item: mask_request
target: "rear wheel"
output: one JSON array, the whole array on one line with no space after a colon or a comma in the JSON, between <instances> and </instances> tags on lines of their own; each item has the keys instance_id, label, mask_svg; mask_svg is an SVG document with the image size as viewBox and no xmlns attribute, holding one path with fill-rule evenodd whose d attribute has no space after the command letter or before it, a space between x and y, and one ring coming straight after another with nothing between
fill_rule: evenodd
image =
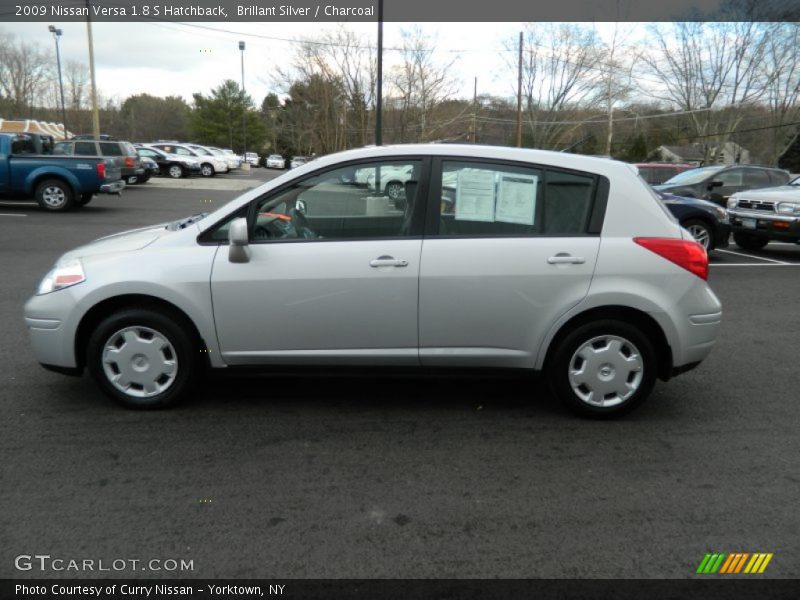
<instances>
[{"instance_id":1,"label":"rear wheel","mask_svg":"<svg viewBox=\"0 0 800 600\"><path fill-rule=\"evenodd\" d=\"M90 193L83 193L85 194L81 194L80 198L76 201L76 205L79 207L84 206L90 202L93 199L94 195Z\"/></svg>"},{"instance_id":2,"label":"rear wheel","mask_svg":"<svg viewBox=\"0 0 800 600\"><path fill-rule=\"evenodd\" d=\"M182 166L175 164L169 166L167 173L172 178L177 179L181 178L185 176L185 170Z\"/></svg>"},{"instance_id":3,"label":"rear wheel","mask_svg":"<svg viewBox=\"0 0 800 600\"><path fill-rule=\"evenodd\" d=\"M202 176L207 177L213 177L215 174L215 170L212 164L207 163L203 163L201 167L201 172Z\"/></svg>"},{"instance_id":4,"label":"rear wheel","mask_svg":"<svg viewBox=\"0 0 800 600\"><path fill-rule=\"evenodd\" d=\"M35 198L40 207L49 211L62 211L69 210L74 204L74 193L72 189L68 184L61 180L55 179L48 179L41 182L37 187L35 193Z\"/></svg>"},{"instance_id":5,"label":"rear wheel","mask_svg":"<svg viewBox=\"0 0 800 600\"><path fill-rule=\"evenodd\" d=\"M405 189L404 185L400 182L394 181L387 184L385 190L388 197L395 203L401 199L405 199Z\"/></svg>"},{"instance_id":6,"label":"rear wheel","mask_svg":"<svg viewBox=\"0 0 800 600\"><path fill-rule=\"evenodd\" d=\"M200 346L188 332L189 328L180 317L152 310L131 308L114 313L101 322L90 337L87 348L87 364L89 372L106 394L127 407L141 409L165 407L186 396L195 382L200 368Z\"/></svg>"},{"instance_id":7,"label":"rear wheel","mask_svg":"<svg viewBox=\"0 0 800 600\"><path fill-rule=\"evenodd\" d=\"M125 181L127 185L133 185L139 183L139 176L135 175L125 177Z\"/></svg>"},{"instance_id":8,"label":"rear wheel","mask_svg":"<svg viewBox=\"0 0 800 600\"><path fill-rule=\"evenodd\" d=\"M653 345L637 326L626 322L609 319L596 321L579 326L564 337L558 344L547 367L547 375L552 391L569 409L583 416L594 418L610 418L629 412L647 398L653 387L657 373L657 358Z\"/></svg>"},{"instance_id":9,"label":"rear wheel","mask_svg":"<svg viewBox=\"0 0 800 600\"><path fill-rule=\"evenodd\" d=\"M714 235L710 226L706 223L698 219L693 219L682 223L682 226L690 232L696 241L708 251L714 247Z\"/></svg>"},{"instance_id":10,"label":"rear wheel","mask_svg":"<svg viewBox=\"0 0 800 600\"><path fill-rule=\"evenodd\" d=\"M733 235L735 243L743 249L753 251L762 249L769 242L768 238L736 231Z\"/></svg>"}]
</instances>

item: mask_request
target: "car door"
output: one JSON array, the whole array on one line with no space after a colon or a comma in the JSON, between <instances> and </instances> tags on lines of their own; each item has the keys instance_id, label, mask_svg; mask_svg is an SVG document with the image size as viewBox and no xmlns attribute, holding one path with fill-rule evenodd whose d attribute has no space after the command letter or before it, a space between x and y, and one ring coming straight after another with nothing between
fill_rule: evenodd
<instances>
[{"instance_id":1,"label":"car door","mask_svg":"<svg viewBox=\"0 0 800 600\"><path fill-rule=\"evenodd\" d=\"M230 262L228 248L222 245L215 257L211 283L215 323L223 359L230 365L263 364L361 364L418 365L417 310L424 188L424 162L422 158L356 164L306 176L252 202L248 210L250 260L244 263ZM389 199L354 183L353 169L367 168L377 172L397 164L411 166L419 176L405 187L411 200L404 212L396 209ZM210 234L219 241L226 236L226 223Z\"/></svg>"},{"instance_id":2,"label":"car door","mask_svg":"<svg viewBox=\"0 0 800 600\"><path fill-rule=\"evenodd\" d=\"M432 196L440 200L429 205L420 274L420 304L419 327L421 364L435 366L531 367L547 331L560 316L586 296L596 262L600 240L594 212L595 202L607 189L602 179L591 174L520 164L446 159L433 161Z\"/></svg>"}]
</instances>

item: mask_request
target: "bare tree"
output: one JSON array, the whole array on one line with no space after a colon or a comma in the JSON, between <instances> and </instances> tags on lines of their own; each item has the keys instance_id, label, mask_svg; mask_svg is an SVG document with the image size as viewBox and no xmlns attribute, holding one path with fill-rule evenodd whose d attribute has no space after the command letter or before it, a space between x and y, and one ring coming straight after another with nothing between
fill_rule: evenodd
<instances>
[{"instance_id":1,"label":"bare tree","mask_svg":"<svg viewBox=\"0 0 800 600\"><path fill-rule=\"evenodd\" d=\"M525 26L523 41L522 85L523 105L529 137L527 145L542 148L556 148L568 134L581 127L578 111L597 108L603 102L601 67L605 53L594 30L575 24L552 24L530 23ZM516 38L506 43L509 49L516 48ZM517 66L514 62L513 68L516 75Z\"/></svg>"},{"instance_id":2,"label":"bare tree","mask_svg":"<svg viewBox=\"0 0 800 600\"><path fill-rule=\"evenodd\" d=\"M86 96L89 83L89 75L87 65L74 60L67 60L64 69L64 83L66 102L73 110L82 110L87 100Z\"/></svg>"},{"instance_id":3,"label":"bare tree","mask_svg":"<svg viewBox=\"0 0 800 600\"><path fill-rule=\"evenodd\" d=\"M769 107L771 128L769 162L774 163L785 148L795 137L796 128L787 128L787 124L796 123L800 118L800 59L797 49L800 45L800 23L780 23L771 33L764 56L763 70L771 75L766 94L766 101Z\"/></svg>"},{"instance_id":4,"label":"bare tree","mask_svg":"<svg viewBox=\"0 0 800 600\"><path fill-rule=\"evenodd\" d=\"M743 21L739 22L687 22L653 25L650 30L656 46L655 50L642 56L652 73L660 83L661 97L674 107L686 111L690 116L695 135L704 141L706 160L714 161L741 122L747 108L763 98L775 75L763 69L770 36L777 24Z\"/></svg>"},{"instance_id":5,"label":"bare tree","mask_svg":"<svg viewBox=\"0 0 800 600\"><path fill-rule=\"evenodd\" d=\"M450 122L438 122L432 118L437 107L453 97L457 90L457 84L451 74L456 58L446 63L439 63L434 57L435 39L428 36L417 26L410 30L403 30L402 35L401 64L393 68L390 74L391 91L387 104L396 106L401 112L399 137L401 142L412 141L429 141L436 138L442 127Z\"/></svg>"},{"instance_id":6,"label":"bare tree","mask_svg":"<svg viewBox=\"0 0 800 600\"><path fill-rule=\"evenodd\" d=\"M4 96L12 108L20 116L31 116L34 106L38 103L48 94L49 85L52 81L54 60L50 51L43 51L38 44L19 41L11 34L0 31L0 95Z\"/></svg>"}]
</instances>

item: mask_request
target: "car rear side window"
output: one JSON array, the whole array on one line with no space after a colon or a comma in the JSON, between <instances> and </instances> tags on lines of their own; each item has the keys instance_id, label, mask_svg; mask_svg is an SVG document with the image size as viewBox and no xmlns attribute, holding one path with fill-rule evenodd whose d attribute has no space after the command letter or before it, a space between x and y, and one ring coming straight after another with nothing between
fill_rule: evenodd
<instances>
[{"instance_id":1,"label":"car rear side window","mask_svg":"<svg viewBox=\"0 0 800 600\"><path fill-rule=\"evenodd\" d=\"M121 156L123 153L121 149L119 144L115 142L100 142L100 146L101 152L103 156Z\"/></svg>"},{"instance_id":2,"label":"car rear side window","mask_svg":"<svg viewBox=\"0 0 800 600\"><path fill-rule=\"evenodd\" d=\"M743 180L745 185L755 188L762 187L769 187L770 183L769 177L765 171L757 170L745 170Z\"/></svg>"},{"instance_id":3,"label":"car rear side window","mask_svg":"<svg viewBox=\"0 0 800 600\"><path fill-rule=\"evenodd\" d=\"M98 154L97 148L95 142L87 141L77 141L75 144L74 153L75 155L86 156L97 156Z\"/></svg>"},{"instance_id":4,"label":"car rear side window","mask_svg":"<svg viewBox=\"0 0 800 600\"><path fill-rule=\"evenodd\" d=\"M570 172L553 169L471 162L443 161L442 165L438 220L438 235L450 237L512 237L546 235L581 235L587 232L597 179L592 175Z\"/></svg>"}]
</instances>

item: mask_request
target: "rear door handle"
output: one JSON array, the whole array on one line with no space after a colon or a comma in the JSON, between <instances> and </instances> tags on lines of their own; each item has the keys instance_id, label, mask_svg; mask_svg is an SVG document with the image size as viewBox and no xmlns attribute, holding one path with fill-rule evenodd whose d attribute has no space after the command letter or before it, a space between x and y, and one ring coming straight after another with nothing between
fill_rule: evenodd
<instances>
[{"instance_id":1,"label":"rear door handle","mask_svg":"<svg viewBox=\"0 0 800 600\"><path fill-rule=\"evenodd\" d=\"M552 256L547 259L547 263L556 265L561 264L584 264L586 261L584 257L576 257L564 254L557 254L559 255Z\"/></svg>"},{"instance_id":2,"label":"rear door handle","mask_svg":"<svg viewBox=\"0 0 800 600\"><path fill-rule=\"evenodd\" d=\"M370 261L370 266L374 268L390 266L397 267L404 267L408 266L408 260L396 259L393 257L384 255Z\"/></svg>"}]
</instances>

